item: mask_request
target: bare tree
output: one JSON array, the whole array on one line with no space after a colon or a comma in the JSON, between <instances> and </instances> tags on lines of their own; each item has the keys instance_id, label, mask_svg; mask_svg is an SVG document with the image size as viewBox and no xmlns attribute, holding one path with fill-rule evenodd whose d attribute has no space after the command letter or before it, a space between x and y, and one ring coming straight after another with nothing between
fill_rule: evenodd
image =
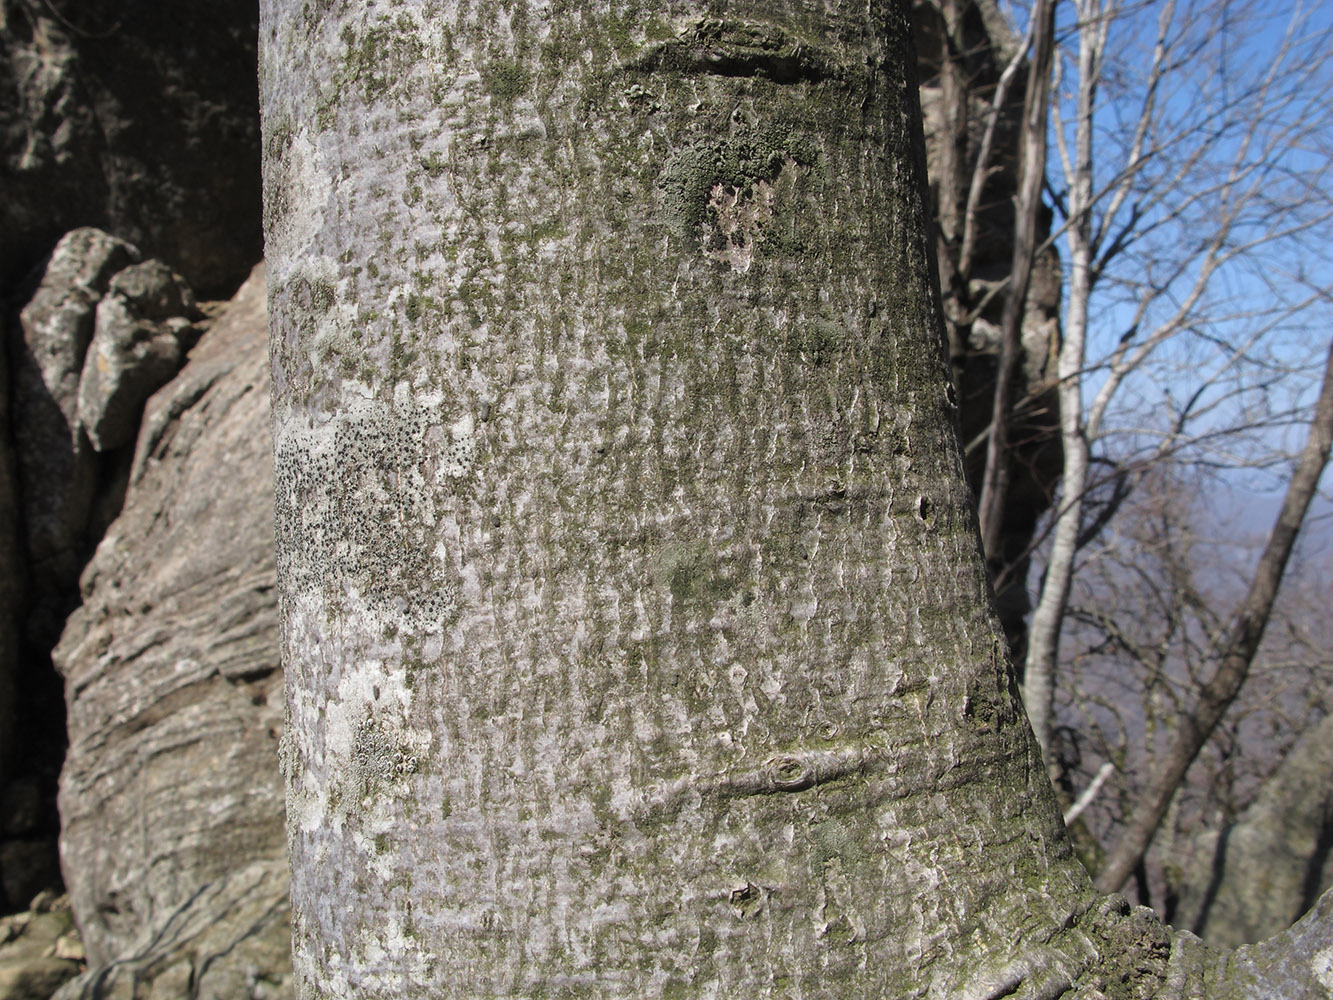
<instances>
[{"instance_id":1,"label":"bare tree","mask_svg":"<svg viewBox=\"0 0 1333 1000\"><path fill-rule=\"evenodd\" d=\"M1233 608L1241 605L1265 542L1237 533L1236 512L1218 508L1219 473L1165 461L1153 467L1106 535L1085 550L1078 570L1060 687L1060 717L1052 748L1067 795L1073 796L1079 779L1090 782L1079 798L1089 817L1078 836L1089 870L1099 871L1176 751L1181 718L1195 714L1200 695L1218 670L1218 647L1225 642ZM1244 685L1176 790L1154 842L1153 858L1146 855L1131 869L1140 902L1153 905L1174 923L1177 899L1185 898L1185 925L1234 945L1235 927L1281 929L1308 896L1301 866L1315 865L1314 886L1319 886L1319 847L1325 827L1317 795L1298 805L1287 802L1280 819L1272 819L1276 807L1256 804L1291 799L1290 780L1270 777L1301 734L1316 727L1333 705L1328 699L1327 629L1310 636L1321 620L1327 581L1288 569L1280 600ZM1263 831L1273 834L1273 856L1290 856L1291 884L1280 885L1258 871ZM1254 800L1260 813L1249 818L1233 852L1216 839ZM1214 912L1221 924L1207 924L1211 908L1200 902L1210 882L1227 898ZM1328 782L1311 776L1320 758L1315 752L1300 769L1309 790ZM1264 904L1241 915L1235 902L1264 895ZM1216 847L1201 870L1197 857L1205 840ZM1232 890L1248 880L1254 892ZM1101 789L1090 802L1086 794L1096 785Z\"/></svg>"},{"instance_id":2,"label":"bare tree","mask_svg":"<svg viewBox=\"0 0 1333 1000\"><path fill-rule=\"evenodd\" d=\"M1325 238L1333 212L1329 165L1306 151L1332 134L1328 37L1306 33L1307 16L1296 12L1272 56L1264 65L1236 67L1226 57L1246 10L1243 6L1168 2L1159 9L1144 68L1135 70L1129 33L1143 27L1143 10L1108 0L1078 0L1070 33L1078 51L1058 64L1057 99L1051 114L1065 187L1053 194L1062 222L1056 233L1066 246L1067 298L1058 364L1063 474L1043 583L1031 627L1024 674L1024 699L1040 743L1050 745L1052 696L1076 553L1085 536L1084 507L1094 477L1094 450L1104 451L1124 394L1155 364L1188 360L1189 375L1156 405L1166 413L1147 455L1166 455L1215 435L1238 379L1240 394L1264 395L1273 367L1263 348L1327 295L1327 274L1314 281L1297 266L1306 242ZM1245 422L1243 411L1232 411L1231 420Z\"/></svg>"},{"instance_id":3,"label":"bare tree","mask_svg":"<svg viewBox=\"0 0 1333 1000\"><path fill-rule=\"evenodd\" d=\"M1000 347L984 470L978 500L979 517L983 548L992 563L998 562L1009 478L1009 429L1031 271L1037 250L1047 152L1047 134L1051 76L1055 44L1055 0L1036 0L1030 13L1032 48L1022 116L1020 177L1014 205L1013 250L1005 292L1000 331ZM971 194L989 167L987 145L984 140L969 192L966 226L979 210ZM966 231L961 255L965 263L969 258ZM988 138L993 127L994 115L987 127Z\"/></svg>"},{"instance_id":4,"label":"bare tree","mask_svg":"<svg viewBox=\"0 0 1333 1000\"><path fill-rule=\"evenodd\" d=\"M1299 365L1291 334L1304 335L1328 290L1328 277L1318 266L1304 267L1299 255L1329 232L1328 160L1309 156L1330 133L1327 33L1298 10L1263 63L1236 68L1227 61L1239 32L1265 26L1245 4L1167 4L1154 10L1111 2L1082 2L1058 36L1074 48L1062 50L1051 112L1064 186L1048 191L1061 219L1052 238L1066 246L1067 298L1058 363L1063 474L1041 594L1026 650L1024 698L1040 742L1049 745L1061 626L1065 622L1077 553L1105 527L1155 462L1169 461L1231 462L1238 440L1294 418L1283 383ZM945 140L935 158L942 282L954 345L981 316L970 282L971 254L1000 113L1022 60L1031 51L1022 130L1025 159L1014 195L1013 252L1008 277L991 293L1004 299L998 371L979 494L983 540L1001 589L1022 569L997 559L1010 460L1005 455L1013 405L1008 392L1018 348L1015 304L1022 302L1037 205L1032 188L1033 101L1044 96L1041 46L1050 9L1038 3L1030 10L1027 38L1009 48L1000 78L977 71L958 5L939 7L946 39L939 73ZM1182 713L1201 706L1183 695L1174 707ZM1074 816L1091 801L1085 793L1071 809ZM1146 46L1130 37L1150 27Z\"/></svg>"},{"instance_id":5,"label":"bare tree","mask_svg":"<svg viewBox=\"0 0 1333 1000\"><path fill-rule=\"evenodd\" d=\"M1265 631L1293 546L1333 447L1333 351L1331 347L1321 392L1317 401L1307 444L1295 469L1283 503L1245 597L1215 645L1215 669L1180 712L1171 745L1097 878L1098 887L1107 892L1119 890L1140 863L1186 772L1244 684Z\"/></svg>"},{"instance_id":6,"label":"bare tree","mask_svg":"<svg viewBox=\"0 0 1333 1000\"><path fill-rule=\"evenodd\" d=\"M1022 40L1012 34L1007 20L993 0L952 0L944 4L917 3L930 180L935 203L937 255L948 337L961 408L969 478L978 494L984 494L982 531L997 587L998 608L1012 649L1022 652L1028 603L1025 584L1026 551L1060 465L1053 443L1054 401L1045 366L1056 339L1059 281L1056 258L1047 241L1049 212L1040 201L1046 156L1046 129L1052 36L1044 31L1032 60L1036 18ZM1050 30L1052 6L1047 5L1039 21Z\"/></svg>"}]
</instances>

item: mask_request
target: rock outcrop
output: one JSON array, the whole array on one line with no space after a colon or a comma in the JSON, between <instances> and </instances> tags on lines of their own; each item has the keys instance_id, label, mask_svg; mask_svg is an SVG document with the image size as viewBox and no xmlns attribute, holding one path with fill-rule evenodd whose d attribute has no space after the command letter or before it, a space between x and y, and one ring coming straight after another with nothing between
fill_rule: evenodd
<instances>
[{"instance_id":1,"label":"rock outcrop","mask_svg":"<svg viewBox=\"0 0 1333 1000\"><path fill-rule=\"evenodd\" d=\"M159 260L141 261L138 249L99 230L84 228L68 233L56 246L33 298L9 326L3 352L14 377L3 386L12 397L12 425L0 440L0 603L0 902L8 911L26 903L38 890L58 885L54 784L64 751L62 692L49 663L49 652L78 600L78 577L97 540L120 508L142 407L149 393L174 377L199 331L193 295L185 281Z\"/></svg>"},{"instance_id":2,"label":"rock outcrop","mask_svg":"<svg viewBox=\"0 0 1333 1000\"><path fill-rule=\"evenodd\" d=\"M139 431L125 504L82 576L84 603L71 617L53 657L65 680L70 746L61 780L62 864L88 957L89 971L59 993L62 998L98 995L239 998L278 995L289 977L286 857L281 783L276 754L282 719L272 536L272 490L264 284L259 269L195 348L185 369L149 402Z\"/></svg>"},{"instance_id":3,"label":"rock outcrop","mask_svg":"<svg viewBox=\"0 0 1333 1000\"><path fill-rule=\"evenodd\" d=\"M14 360L14 433L28 558L35 591L29 612L38 619L27 628L37 648L49 648L72 605L73 587L87 555L85 533L102 484L113 476L80 429L78 391L99 308L116 274L140 260L138 249L97 229L85 228L70 232L56 245L35 295L21 313L19 326L9 345Z\"/></svg>"},{"instance_id":4,"label":"rock outcrop","mask_svg":"<svg viewBox=\"0 0 1333 1000\"><path fill-rule=\"evenodd\" d=\"M8 289L68 231L80 226L98 226L134 243L147 255L169 260L195 287L213 295L232 293L261 253L259 151L256 72L257 6L245 0L177 0L167 5L147 0L119 0L114 4L0 0L0 190L0 292Z\"/></svg>"},{"instance_id":5,"label":"rock outcrop","mask_svg":"<svg viewBox=\"0 0 1333 1000\"><path fill-rule=\"evenodd\" d=\"M1209 943L1225 949L1259 941L1288 928L1333 884L1333 716L1329 716L1302 736L1236 823L1221 830L1209 830L1199 835L1177 878L1179 898L1173 922L1200 935Z\"/></svg>"}]
</instances>

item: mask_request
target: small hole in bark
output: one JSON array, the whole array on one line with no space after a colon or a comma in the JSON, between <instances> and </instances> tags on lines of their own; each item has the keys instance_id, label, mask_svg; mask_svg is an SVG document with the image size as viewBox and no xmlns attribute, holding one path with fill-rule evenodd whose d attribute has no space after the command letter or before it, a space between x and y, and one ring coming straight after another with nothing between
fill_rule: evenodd
<instances>
[{"instance_id":1,"label":"small hole in bark","mask_svg":"<svg viewBox=\"0 0 1333 1000\"><path fill-rule=\"evenodd\" d=\"M763 906L765 894L765 890L751 883L747 882L745 886L731 891L729 898L729 902L738 912L741 917L746 918L752 917L760 911Z\"/></svg>"}]
</instances>

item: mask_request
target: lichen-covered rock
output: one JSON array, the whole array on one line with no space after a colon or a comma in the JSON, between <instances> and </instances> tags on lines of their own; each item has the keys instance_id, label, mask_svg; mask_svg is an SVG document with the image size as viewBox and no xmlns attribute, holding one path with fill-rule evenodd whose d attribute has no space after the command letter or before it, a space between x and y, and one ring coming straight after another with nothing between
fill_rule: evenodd
<instances>
[{"instance_id":1,"label":"lichen-covered rock","mask_svg":"<svg viewBox=\"0 0 1333 1000\"><path fill-rule=\"evenodd\" d=\"M65 679L70 746L61 780L62 859L73 907L88 955L89 973L60 995L78 996L85 985L128 976L144 985L187 964L194 996L258 997L286 982L288 945L282 791L276 756L282 717L272 546L272 489L264 283L258 271L194 350L186 369L147 403L124 505L82 577L84 604L71 618L53 657Z\"/></svg>"},{"instance_id":2,"label":"lichen-covered rock","mask_svg":"<svg viewBox=\"0 0 1333 1000\"><path fill-rule=\"evenodd\" d=\"M137 248L100 230L86 226L66 234L55 247L36 293L21 313L22 332L31 369L64 417L66 435L74 424L77 405L77 392L84 359L93 335L95 311L116 273L141 260ZM21 370L20 378L30 377Z\"/></svg>"},{"instance_id":3,"label":"lichen-covered rock","mask_svg":"<svg viewBox=\"0 0 1333 1000\"><path fill-rule=\"evenodd\" d=\"M46 1000L64 983L78 974L81 968L80 950L67 899L44 893L34 900L30 910L0 918L0 1000Z\"/></svg>"},{"instance_id":4,"label":"lichen-covered rock","mask_svg":"<svg viewBox=\"0 0 1333 1000\"><path fill-rule=\"evenodd\" d=\"M78 387L88 348L93 337L96 312L116 273L140 259L135 247L96 229L84 228L68 233L56 246L37 291L22 312L11 351L16 360L14 376L15 449L22 494L27 553L35 569L39 591L49 581L52 586L72 585L80 568L82 538L95 495L99 463L77 428Z\"/></svg>"},{"instance_id":5,"label":"lichen-covered rock","mask_svg":"<svg viewBox=\"0 0 1333 1000\"><path fill-rule=\"evenodd\" d=\"M196 336L191 319L196 313L195 299L185 280L160 261L153 260L126 268L112 279L108 292L97 307L95 329L78 386L78 420L95 450L102 453L132 442L137 434L141 409L147 398L176 374Z\"/></svg>"}]
</instances>

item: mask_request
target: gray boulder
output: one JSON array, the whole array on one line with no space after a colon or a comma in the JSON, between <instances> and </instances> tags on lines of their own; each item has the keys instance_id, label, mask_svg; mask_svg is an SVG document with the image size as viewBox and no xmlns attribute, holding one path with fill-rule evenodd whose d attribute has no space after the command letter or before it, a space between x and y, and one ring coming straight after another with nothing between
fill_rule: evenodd
<instances>
[{"instance_id":1,"label":"gray boulder","mask_svg":"<svg viewBox=\"0 0 1333 1000\"><path fill-rule=\"evenodd\" d=\"M185 280L160 261L153 260L126 268L112 279L107 294L97 306L95 329L78 385L77 402L78 421L96 451L105 452L131 443L136 438L142 406L152 393L175 377L197 335L190 319L198 313L193 295Z\"/></svg>"},{"instance_id":2,"label":"gray boulder","mask_svg":"<svg viewBox=\"0 0 1333 1000\"><path fill-rule=\"evenodd\" d=\"M13 579L30 579L25 634L30 647L44 655L57 638L65 616L77 602L77 577L102 531L120 509L130 454L104 454L132 444L145 398L174 375L198 334L191 321L198 313L192 292L181 277L157 260L140 263L136 248L94 228L71 231L56 246L37 291L22 312L9 346L15 361L13 413L15 462L27 567L15 567Z\"/></svg>"},{"instance_id":3,"label":"gray boulder","mask_svg":"<svg viewBox=\"0 0 1333 1000\"><path fill-rule=\"evenodd\" d=\"M21 314L21 325L32 375L20 371L20 377L37 376L43 389L63 415L67 436L75 421L78 385L85 355L93 336L95 311L116 273L140 260L139 250L129 244L95 228L84 227L67 233L54 248L39 288Z\"/></svg>"},{"instance_id":4,"label":"gray boulder","mask_svg":"<svg viewBox=\"0 0 1333 1000\"><path fill-rule=\"evenodd\" d=\"M93 503L98 463L77 429L78 389L87 351L94 333L96 311L115 274L140 259L136 248L94 228L71 231L56 246L37 291L20 314L18 338L12 345L16 361L14 376L14 436L28 552L40 575L72 583L80 569L77 551Z\"/></svg>"},{"instance_id":5,"label":"gray boulder","mask_svg":"<svg viewBox=\"0 0 1333 1000\"><path fill-rule=\"evenodd\" d=\"M62 858L72 906L88 956L88 972L62 989L60 996L261 997L290 991L286 855L277 749L283 717L272 546L272 473L263 274L258 269L196 347L182 373L149 400L140 428L125 503L82 576L83 606L71 616L52 658L65 679L70 746L61 779Z\"/></svg>"}]
</instances>

